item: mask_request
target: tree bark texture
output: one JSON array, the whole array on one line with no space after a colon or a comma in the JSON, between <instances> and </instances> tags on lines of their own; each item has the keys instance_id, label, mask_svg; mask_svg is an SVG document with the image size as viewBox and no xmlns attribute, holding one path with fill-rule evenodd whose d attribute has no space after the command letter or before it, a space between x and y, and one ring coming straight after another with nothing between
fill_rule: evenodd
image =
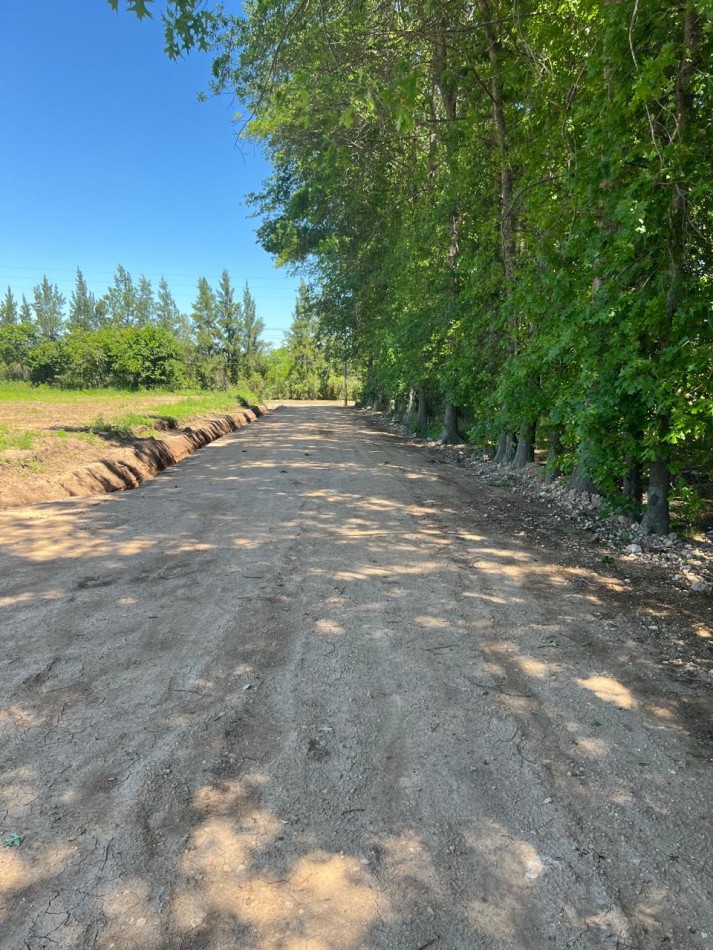
<instances>
[{"instance_id":1,"label":"tree bark texture","mask_svg":"<svg viewBox=\"0 0 713 950\"><path fill-rule=\"evenodd\" d=\"M447 401L444 411L444 415L443 428L438 440L443 444L457 444L463 441L458 429L457 418L457 409L455 405Z\"/></svg>"},{"instance_id":2,"label":"tree bark texture","mask_svg":"<svg viewBox=\"0 0 713 950\"><path fill-rule=\"evenodd\" d=\"M580 447L579 458L568 480L568 487L575 492L591 494L597 492L597 487L592 477L586 460L587 452L585 447Z\"/></svg>"},{"instance_id":3,"label":"tree bark texture","mask_svg":"<svg viewBox=\"0 0 713 950\"><path fill-rule=\"evenodd\" d=\"M549 485L553 483L557 477L561 474L560 461L563 449L562 442L561 428L557 427L552 432L549 440L547 460L545 470L544 484Z\"/></svg>"},{"instance_id":4,"label":"tree bark texture","mask_svg":"<svg viewBox=\"0 0 713 950\"><path fill-rule=\"evenodd\" d=\"M525 424L519 429L517 447L513 463L514 469L520 469L535 461L535 441L537 424L536 420Z\"/></svg>"},{"instance_id":5,"label":"tree bark texture","mask_svg":"<svg viewBox=\"0 0 713 950\"><path fill-rule=\"evenodd\" d=\"M425 390L422 388L418 390L418 407L416 421L416 429L419 433L423 434L426 430L428 418L428 405Z\"/></svg>"},{"instance_id":6,"label":"tree bark texture","mask_svg":"<svg viewBox=\"0 0 713 950\"><path fill-rule=\"evenodd\" d=\"M412 387L409 391L408 400L406 408L402 418L403 423L410 428L413 428L416 414L416 392Z\"/></svg>"},{"instance_id":7,"label":"tree bark texture","mask_svg":"<svg viewBox=\"0 0 713 950\"><path fill-rule=\"evenodd\" d=\"M497 465L510 465L514 459L516 450L515 439L513 433L502 433L499 438L498 445L493 461Z\"/></svg>"},{"instance_id":8,"label":"tree bark texture","mask_svg":"<svg viewBox=\"0 0 713 950\"><path fill-rule=\"evenodd\" d=\"M633 513L639 513L641 509L643 496L643 486L642 467L641 463L638 459L631 456L627 456L626 461L626 469L623 480L623 487L622 492L628 509Z\"/></svg>"},{"instance_id":9,"label":"tree bark texture","mask_svg":"<svg viewBox=\"0 0 713 950\"><path fill-rule=\"evenodd\" d=\"M669 511L668 496L670 485L670 472L667 458L660 458L652 463L649 476L646 511L641 522L641 528L644 534L666 535L669 531Z\"/></svg>"}]
</instances>

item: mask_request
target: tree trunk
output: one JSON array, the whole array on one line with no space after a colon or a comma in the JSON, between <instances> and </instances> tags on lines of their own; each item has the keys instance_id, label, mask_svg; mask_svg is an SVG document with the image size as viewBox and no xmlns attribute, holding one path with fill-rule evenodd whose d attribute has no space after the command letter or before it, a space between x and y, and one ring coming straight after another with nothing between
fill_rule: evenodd
<instances>
[{"instance_id":1,"label":"tree trunk","mask_svg":"<svg viewBox=\"0 0 713 950\"><path fill-rule=\"evenodd\" d=\"M514 174L509 153L508 129L506 124L501 55L503 47L495 28L496 19L491 10L490 0L476 0L482 17L484 33L487 41L489 62L491 67L490 91L495 150L499 167L500 187L500 243L503 271L503 301L501 308L509 326L510 340L507 346L511 358L518 352L518 323L512 305L512 300L516 254L516 216L513 198L514 190ZM510 433L501 433L493 462L507 466L513 462L516 452L514 435Z\"/></svg>"},{"instance_id":2,"label":"tree trunk","mask_svg":"<svg viewBox=\"0 0 713 950\"><path fill-rule=\"evenodd\" d=\"M587 493L589 494L597 492L597 488L591 474L589 460L592 456L592 446L586 443L582 443L578 448L577 455L577 461L567 483L569 488L579 493Z\"/></svg>"},{"instance_id":3,"label":"tree trunk","mask_svg":"<svg viewBox=\"0 0 713 950\"><path fill-rule=\"evenodd\" d=\"M557 427L552 431L549 442L547 461L545 469L544 485L551 485L561 473L560 464L560 459L562 452L561 427Z\"/></svg>"},{"instance_id":4,"label":"tree trunk","mask_svg":"<svg viewBox=\"0 0 713 950\"><path fill-rule=\"evenodd\" d=\"M428 408L425 390L421 387L418 391L418 408L416 420L416 430L421 434L425 433L427 427L428 413Z\"/></svg>"},{"instance_id":5,"label":"tree trunk","mask_svg":"<svg viewBox=\"0 0 713 950\"><path fill-rule=\"evenodd\" d=\"M643 489L642 466L640 461L629 454L626 459L627 466L623 481L623 496L628 510L632 513L638 515L641 510L643 495Z\"/></svg>"},{"instance_id":6,"label":"tree trunk","mask_svg":"<svg viewBox=\"0 0 713 950\"><path fill-rule=\"evenodd\" d=\"M492 102L494 127L500 167L501 193L501 244L506 290L508 297L512 289L515 254L515 211L513 201L513 173L508 154L508 145L500 57L501 47L493 25L495 21L488 0L478 0L478 4L483 20L483 27L488 44L488 54L492 70L490 94Z\"/></svg>"},{"instance_id":7,"label":"tree trunk","mask_svg":"<svg viewBox=\"0 0 713 950\"><path fill-rule=\"evenodd\" d=\"M402 418L403 423L411 429L414 427L416 412L416 392L412 387L409 391L407 407Z\"/></svg>"},{"instance_id":8,"label":"tree trunk","mask_svg":"<svg viewBox=\"0 0 713 950\"><path fill-rule=\"evenodd\" d=\"M443 428L438 440L441 444L457 444L463 441L458 429L457 420L457 409L455 405L448 401L445 405Z\"/></svg>"},{"instance_id":9,"label":"tree trunk","mask_svg":"<svg viewBox=\"0 0 713 950\"><path fill-rule=\"evenodd\" d=\"M511 433L502 433L499 438L497 450L493 459L494 463L500 465L507 465L511 464L515 456L516 449L515 446L515 436Z\"/></svg>"},{"instance_id":10,"label":"tree trunk","mask_svg":"<svg viewBox=\"0 0 713 950\"><path fill-rule=\"evenodd\" d=\"M642 533L649 534L667 535L669 531L669 505L668 496L670 484L670 473L668 461L665 457L661 457L652 463L650 470L647 497L647 506L641 524Z\"/></svg>"},{"instance_id":11,"label":"tree trunk","mask_svg":"<svg viewBox=\"0 0 713 950\"><path fill-rule=\"evenodd\" d=\"M537 420L523 424L519 432L516 452L513 462L514 469L520 469L535 461L535 443Z\"/></svg>"},{"instance_id":12,"label":"tree trunk","mask_svg":"<svg viewBox=\"0 0 713 950\"><path fill-rule=\"evenodd\" d=\"M673 190L670 215L668 247L670 284L667 296L666 323L662 330L659 346L662 351L669 345L672 329L685 289L685 274L687 218L687 196L682 181ZM642 532L649 534L667 534L669 530L669 506L670 472L668 448L666 440L670 425L669 416L662 415L657 418L658 438L658 451L650 468L647 495L647 506L641 524ZM683 31L684 56L675 86L676 110L676 134L680 146L686 144L688 127L694 108L692 81L695 71L701 26L699 15L692 4L685 8Z\"/></svg>"}]
</instances>

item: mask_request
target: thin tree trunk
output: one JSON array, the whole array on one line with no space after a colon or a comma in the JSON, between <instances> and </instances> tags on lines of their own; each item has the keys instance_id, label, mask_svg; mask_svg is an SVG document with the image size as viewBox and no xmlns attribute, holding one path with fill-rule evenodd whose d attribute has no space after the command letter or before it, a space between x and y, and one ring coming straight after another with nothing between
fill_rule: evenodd
<instances>
[{"instance_id":1,"label":"thin tree trunk","mask_svg":"<svg viewBox=\"0 0 713 950\"><path fill-rule=\"evenodd\" d=\"M449 401L445 403L443 428L438 440L441 444L457 444L463 441L458 429L457 418L457 407Z\"/></svg>"},{"instance_id":2,"label":"thin tree trunk","mask_svg":"<svg viewBox=\"0 0 713 950\"><path fill-rule=\"evenodd\" d=\"M483 19L483 28L488 45L488 55L491 68L490 91L495 142L500 169L500 241L504 280L503 279L504 299L503 309L510 331L509 356L516 355L518 347L518 330L517 321L511 305L516 255L516 217L513 198L514 190L514 175L509 155L508 140L501 69L501 46L494 25L496 21L492 14L489 0L476 0ZM500 437L494 461L498 464L511 464L515 456L514 435L504 432Z\"/></svg>"},{"instance_id":3,"label":"thin tree trunk","mask_svg":"<svg viewBox=\"0 0 713 950\"><path fill-rule=\"evenodd\" d=\"M670 485L670 471L667 457L661 457L652 463L649 476L647 496L647 506L641 524L642 533L649 534L667 535L669 531L669 508L668 497Z\"/></svg>"},{"instance_id":4,"label":"thin tree trunk","mask_svg":"<svg viewBox=\"0 0 713 950\"><path fill-rule=\"evenodd\" d=\"M520 469L535 461L535 441L537 425L537 420L523 424L519 431L516 451L512 466L516 469Z\"/></svg>"},{"instance_id":5,"label":"thin tree trunk","mask_svg":"<svg viewBox=\"0 0 713 950\"><path fill-rule=\"evenodd\" d=\"M409 391L407 407L403 417L403 423L410 428L414 428L414 422L416 414L416 392L412 387Z\"/></svg>"},{"instance_id":6,"label":"thin tree trunk","mask_svg":"<svg viewBox=\"0 0 713 950\"><path fill-rule=\"evenodd\" d=\"M500 72L500 45L493 26L494 21L488 0L478 0L478 6L483 17L485 35L488 42L488 54L492 70L491 87L491 94L496 142L499 154L501 187L501 243L503 264L505 275L506 291L509 297L512 287L515 256L515 211L513 205L513 173L508 156L507 134L504 105L503 88Z\"/></svg>"},{"instance_id":7,"label":"thin tree trunk","mask_svg":"<svg viewBox=\"0 0 713 950\"><path fill-rule=\"evenodd\" d=\"M662 350L669 345L675 318L685 291L685 262L686 248L687 202L682 183L678 183L674 189L671 205L668 251L670 259L669 274L670 278L666 311L666 324L661 335L660 346ZM669 449L666 437L670 427L669 416L662 415L657 418L658 440L655 459L650 468L647 495L647 506L641 524L642 532L652 534L668 534L670 518L669 507L670 471ZM692 86L701 27L700 17L691 4L686 10L683 28L684 55L675 86L676 110L676 134L680 146L687 138L687 132L694 105Z\"/></svg>"},{"instance_id":8,"label":"thin tree trunk","mask_svg":"<svg viewBox=\"0 0 713 950\"><path fill-rule=\"evenodd\" d=\"M640 461L631 455L627 455L626 460L626 470L623 481L623 497L625 501L627 509L632 513L638 515L641 511L643 495L643 489L642 466Z\"/></svg>"},{"instance_id":9,"label":"thin tree trunk","mask_svg":"<svg viewBox=\"0 0 713 950\"><path fill-rule=\"evenodd\" d=\"M558 426L552 431L549 442L547 461L545 471L544 484L548 485L552 484L561 473L560 464L560 460L562 453L562 428Z\"/></svg>"},{"instance_id":10,"label":"thin tree trunk","mask_svg":"<svg viewBox=\"0 0 713 950\"><path fill-rule=\"evenodd\" d=\"M592 455L592 448L588 443L582 443L578 448L577 457L577 461L567 483L569 488L579 493L595 493L597 488L591 474L588 460Z\"/></svg>"},{"instance_id":11,"label":"thin tree trunk","mask_svg":"<svg viewBox=\"0 0 713 950\"><path fill-rule=\"evenodd\" d=\"M424 388L420 388L418 391L418 408L416 420L416 431L422 434L426 431L428 419L428 405Z\"/></svg>"}]
</instances>

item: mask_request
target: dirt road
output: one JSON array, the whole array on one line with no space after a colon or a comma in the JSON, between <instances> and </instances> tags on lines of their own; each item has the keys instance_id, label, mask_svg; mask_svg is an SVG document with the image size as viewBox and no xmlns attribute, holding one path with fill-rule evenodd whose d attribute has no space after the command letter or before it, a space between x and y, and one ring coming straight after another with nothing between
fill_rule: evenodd
<instances>
[{"instance_id":1,"label":"dirt road","mask_svg":"<svg viewBox=\"0 0 713 950\"><path fill-rule=\"evenodd\" d=\"M1 515L0 603L2 607L0 831L25 837L0 850L0 946L20 950L55 948L308 950L498 948L713 948L713 855L711 824L710 702L653 661L640 629L658 622L616 605L618 581L576 564L524 524L510 493L481 485L369 426L353 409L290 407L219 441L135 492L6 512Z\"/></svg>"}]
</instances>

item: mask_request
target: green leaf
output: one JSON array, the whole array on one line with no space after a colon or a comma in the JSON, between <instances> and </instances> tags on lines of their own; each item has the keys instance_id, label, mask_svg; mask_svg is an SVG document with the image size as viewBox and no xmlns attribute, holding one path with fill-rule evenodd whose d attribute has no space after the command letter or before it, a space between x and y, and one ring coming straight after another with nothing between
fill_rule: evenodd
<instances>
[{"instance_id":1,"label":"green leaf","mask_svg":"<svg viewBox=\"0 0 713 950\"><path fill-rule=\"evenodd\" d=\"M3 847L7 848L14 847L19 848L23 842L25 837L24 835L14 833L7 836L3 839Z\"/></svg>"},{"instance_id":2,"label":"green leaf","mask_svg":"<svg viewBox=\"0 0 713 950\"><path fill-rule=\"evenodd\" d=\"M128 7L129 11L135 14L140 20L146 18L151 18L152 15L146 4L154 1L152 0L128 0Z\"/></svg>"}]
</instances>

